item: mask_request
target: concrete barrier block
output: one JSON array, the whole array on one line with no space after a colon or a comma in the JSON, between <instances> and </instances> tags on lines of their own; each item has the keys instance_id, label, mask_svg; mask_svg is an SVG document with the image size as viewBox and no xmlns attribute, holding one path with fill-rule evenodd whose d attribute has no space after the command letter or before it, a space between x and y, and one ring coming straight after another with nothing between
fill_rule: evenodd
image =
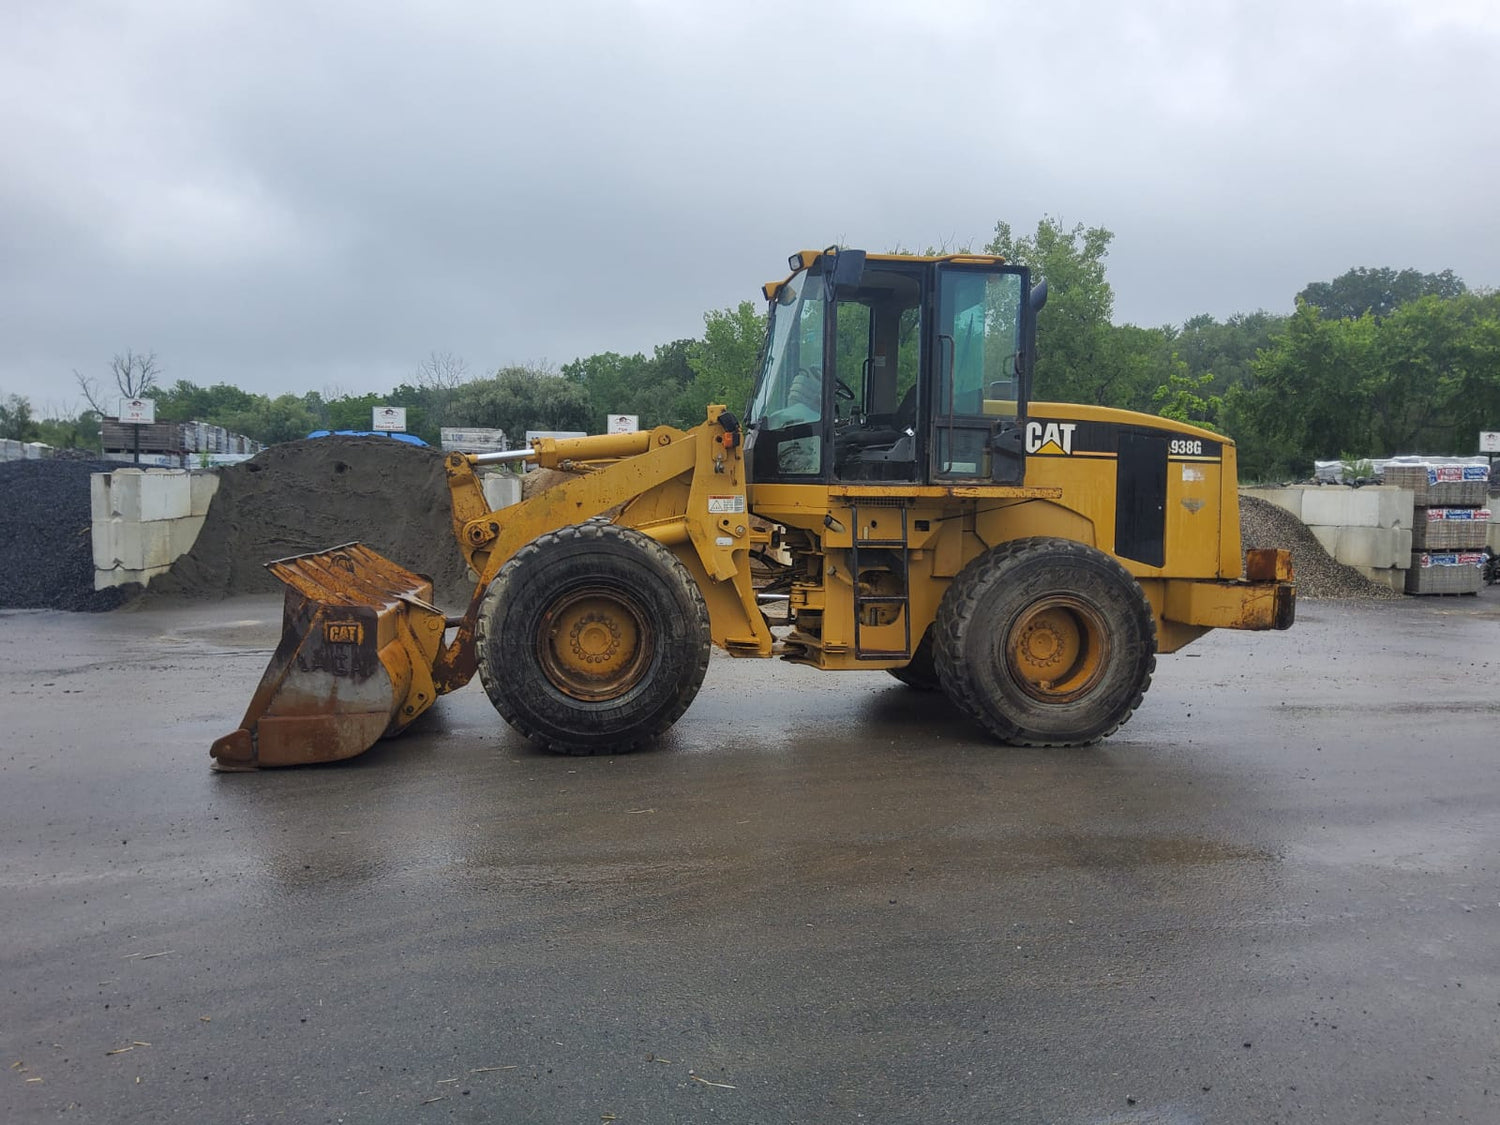
<instances>
[{"instance_id":1,"label":"concrete barrier block","mask_svg":"<svg viewBox=\"0 0 1500 1125\"><path fill-rule=\"evenodd\" d=\"M111 518L112 512L110 505L110 482L111 474L105 473L92 473L90 479L90 493L91 517L93 521L107 520Z\"/></svg>"},{"instance_id":2,"label":"concrete barrier block","mask_svg":"<svg viewBox=\"0 0 1500 1125\"><path fill-rule=\"evenodd\" d=\"M191 549L203 527L205 520L205 516L190 516L168 522L170 526L170 561L174 561L184 555Z\"/></svg>"},{"instance_id":3,"label":"concrete barrier block","mask_svg":"<svg viewBox=\"0 0 1500 1125\"><path fill-rule=\"evenodd\" d=\"M1359 520L1361 525L1383 528L1409 528L1413 525L1415 493L1411 490L1394 486L1372 486L1357 490L1356 508L1369 518Z\"/></svg>"},{"instance_id":4,"label":"concrete barrier block","mask_svg":"<svg viewBox=\"0 0 1500 1125\"><path fill-rule=\"evenodd\" d=\"M192 502L189 472L181 469L150 470L143 475L141 487L141 518L143 522L174 520L190 515Z\"/></svg>"},{"instance_id":5,"label":"concrete barrier block","mask_svg":"<svg viewBox=\"0 0 1500 1125\"><path fill-rule=\"evenodd\" d=\"M1405 560L1398 553L1401 537L1400 529L1362 526L1351 526L1342 529L1338 541L1338 549L1334 556L1340 563L1362 569L1367 568L1385 569L1397 567L1398 562L1410 560L1409 552Z\"/></svg>"},{"instance_id":6,"label":"concrete barrier block","mask_svg":"<svg viewBox=\"0 0 1500 1125\"><path fill-rule=\"evenodd\" d=\"M1305 490L1300 518L1310 525L1389 528L1399 526L1410 527L1412 523L1414 496L1410 489L1376 486L1355 489L1337 486L1325 486L1321 488Z\"/></svg>"},{"instance_id":7,"label":"concrete barrier block","mask_svg":"<svg viewBox=\"0 0 1500 1125\"><path fill-rule=\"evenodd\" d=\"M189 516L201 517L206 515L211 501L217 490L220 480L218 472L211 470L195 470L190 475L190 503Z\"/></svg>"},{"instance_id":8,"label":"concrete barrier block","mask_svg":"<svg viewBox=\"0 0 1500 1125\"><path fill-rule=\"evenodd\" d=\"M1413 531L1409 528L1397 528L1396 566L1401 568L1408 567L1413 547Z\"/></svg>"},{"instance_id":9,"label":"concrete barrier block","mask_svg":"<svg viewBox=\"0 0 1500 1125\"><path fill-rule=\"evenodd\" d=\"M1259 488L1242 490L1247 494L1272 504L1288 512L1297 518L1302 520L1302 498L1307 489L1298 487L1290 488Z\"/></svg>"},{"instance_id":10,"label":"concrete barrier block","mask_svg":"<svg viewBox=\"0 0 1500 1125\"><path fill-rule=\"evenodd\" d=\"M1406 570L1402 568L1386 568L1354 567L1358 572L1371 581L1388 587L1398 592L1404 592L1406 581Z\"/></svg>"},{"instance_id":11,"label":"concrete barrier block","mask_svg":"<svg viewBox=\"0 0 1500 1125\"><path fill-rule=\"evenodd\" d=\"M1351 498L1355 490L1340 486L1325 486L1304 491L1301 518L1309 525L1336 527L1349 525L1352 512Z\"/></svg>"},{"instance_id":12,"label":"concrete barrier block","mask_svg":"<svg viewBox=\"0 0 1500 1125\"><path fill-rule=\"evenodd\" d=\"M1337 557L1340 536L1343 529L1338 526L1309 525L1309 529L1330 556Z\"/></svg>"},{"instance_id":13,"label":"concrete barrier block","mask_svg":"<svg viewBox=\"0 0 1500 1125\"><path fill-rule=\"evenodd\" d=\"M119 564L117 547L118 539L116 528L120 521L116 518L93 519L91 526L91 540L93 563L96 569L108 570Z\"/></svg>"},{"instance_id":14,"label":"concrete barrier block","mask_svg":"<svg viewBox=\"0 0 1500 1125\"><path fill-rule=\"evenodd\" d=\"M141 522L141 494L144 471L136 468L123 468L110 473L109 495L110 517L117 516L129 522Z\"/></svg>"},{"instance_id":15,"label":"concrete barrier block","mask_svg":"<svg viewBox=\"0 0 1500 1125\"><path fill-rule=\"evenodd\" d=\"M171 543L171 521L134 522L123 518L116 522L113 540L113 553L119 566L132 570L143 570L153 567L169 565L172 560L170 553Z\"/></svg>"},{"instance_id":16,"label":"concrete barrier block","mask_svg":"<svg viewBox=\"0 0 1500 1125\"><path fill-rule=\"evenodd\" d=\"M521 495L521 479L518 475L508 472L491 472L481 476L481 485L487 502L492 509L499 509L519 502Z\"/></svg>"},{"instance_id":17,"label":"concrete barrier block","mask_svg":"<svg viewBox=\"0 0 1500 1125\"><path fill-rule=\"evenodd\" d=\"M134 583L144 586L148 585L153 578L167 572L170 568L165 565L137 570L119 567L108 570L96 570L94 576L94 587L96 591Z\"/></svg>"}]
</instances>

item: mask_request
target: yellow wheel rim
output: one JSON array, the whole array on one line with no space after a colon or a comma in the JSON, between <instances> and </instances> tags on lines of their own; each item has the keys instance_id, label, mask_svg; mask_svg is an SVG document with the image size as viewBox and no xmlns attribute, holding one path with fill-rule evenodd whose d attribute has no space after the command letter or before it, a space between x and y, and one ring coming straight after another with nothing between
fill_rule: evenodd
<instances>
[{"instance_id":1,"label":"yellow wheel rim","mask_svg":"<svg viewBox=\"0 0 1500 1125\"><path fill-rule=\"evenodd\" d=\"M598 701L619 698L641 681L648 669L654 647L654 632L640 603L624 591L592 587L564 594L542 618L536 640L541 667L548 679L561 691L579 700Z\"/></svg>"},{"instance_id":2,"label":"yellow wheel rim","mask_svg":"<svg viewBox=\"0 0 1500 1125\"><path fill-rule=\"evenodd\" d=\"M1066 703L1081 697L1095 687L1103 676L1109 661L1108 634L1103 616L1092 605L1069 595L1055 595L1035 601L1018 616L1005 643L1005 659L1012 677L1027 694L1046 703Z\"/></svg>"}]
</instances>

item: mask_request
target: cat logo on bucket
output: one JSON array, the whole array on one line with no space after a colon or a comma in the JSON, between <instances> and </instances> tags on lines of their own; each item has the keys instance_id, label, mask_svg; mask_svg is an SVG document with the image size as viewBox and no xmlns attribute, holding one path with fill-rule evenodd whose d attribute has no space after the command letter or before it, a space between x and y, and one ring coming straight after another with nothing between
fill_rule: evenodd
<instances>
[{"instance_id":1,"label":"cat logo on bucket","mask_svg":"<svg viewBox=\"0 0 1500 1125\"><path fill-rule=\"evenodd\" d=\"M332 644L362 644L362 625L358 622L330 622L325 622L325 642Z\"/></svg>"},{"instance_id":2,"label":"cat logo on bucket","mask_svg":"<svg viewBox=\"0 0 1500 1125\"><path fill-rule=\"evenodd\" d=\"M1025 451L1030 454L1070 455L1072 451L1073 434L1077 427L1077 423L1031 421L1026 424L1025 435Z\"/></svg>"}]
</instances>

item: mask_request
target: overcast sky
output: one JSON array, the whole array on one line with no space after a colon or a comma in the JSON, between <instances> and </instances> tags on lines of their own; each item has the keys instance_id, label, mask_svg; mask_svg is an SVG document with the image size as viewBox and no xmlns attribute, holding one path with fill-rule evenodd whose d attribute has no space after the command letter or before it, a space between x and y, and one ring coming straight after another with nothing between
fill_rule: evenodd
<instances>
[{"instance_id":1,"label":"overcast sky","mask_svg":"<svg viewBox=\"0 0 1500 1125\"><path fill-rule=\"evenodd\" d=\"M637 349L701 333L703 312L753 297L800 246L983 246L1001 218L1024 234L1045 214L1114 231L1109 263L1118 321L1152 325L1263 308L1288 312L1300 287L1362 265L1454 270L1475 288L1500 282L1500 4L1492 0L1023 0L530 2L186 0L122 3L0 1L0 393L27 394L43 410L79 406L72 370L105 377L111 355L129 348L156 352L168 380L227 381L264 393L383 390L407 378L434 349L462 356L472 370Z\"/></svg>"}]
</instances>

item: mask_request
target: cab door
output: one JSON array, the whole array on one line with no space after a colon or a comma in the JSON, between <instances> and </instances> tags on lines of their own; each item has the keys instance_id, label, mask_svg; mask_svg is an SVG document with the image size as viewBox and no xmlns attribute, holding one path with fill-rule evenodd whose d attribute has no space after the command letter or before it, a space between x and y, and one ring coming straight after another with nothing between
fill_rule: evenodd
<instances>
[{"instance_id":1,"label":"cab door","mask_svg":"<svg viewBox=\"0 0 1500 1125\"><path fill-rule=\"evenodd\" d=\"M1005 484L1022 484L1025 470L1023 436L1028 363L1024 345L1028 335L1027 272L1023 267L999 267L989 264L946 262L938 265L933 329L929 351L931 377L929 468L932 481L979 480Z\"/></svg>"}]
</instances>

